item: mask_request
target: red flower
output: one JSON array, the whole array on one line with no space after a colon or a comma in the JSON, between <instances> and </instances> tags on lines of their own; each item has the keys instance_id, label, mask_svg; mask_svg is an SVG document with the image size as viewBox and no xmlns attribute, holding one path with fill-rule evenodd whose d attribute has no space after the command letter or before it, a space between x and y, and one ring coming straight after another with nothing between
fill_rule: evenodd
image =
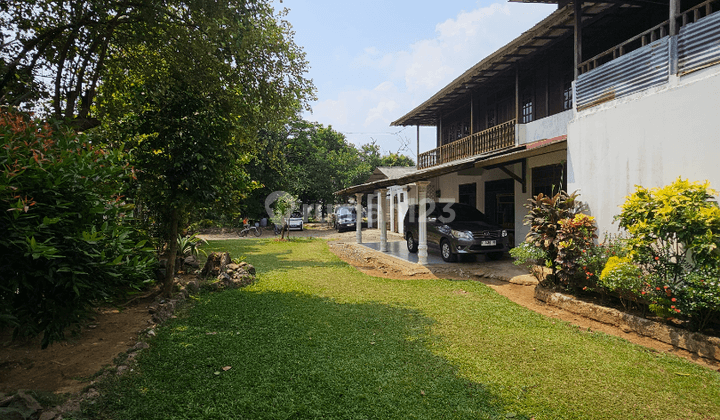
<instances>
[{"instance_id":1,"label":"red flower","mask_svg":"<svg viewBox=\"0 0 720 420\"><path fill-rule=\"evenodd\" d=\"M673 305L670 306L672 307L670 308L675 309L675 306Z\"/></svg>"},{"instance_id":2,"label":"red flower","mask_svg":"<svg viewBox=\"0 0 720 420\"><path fill-rule=\"evenodd\" d=\"M672 298L671 300L672 302L676 302L677 299L676 298Z\"/></svg>"},{"instance_id":3,"label":"red flower","mask_svg":"<svg viewBox=\"0 0 720 420\"><path fill-rule=\"evenodd\" d=\"M675 309L676 312L679 313L681 312L680 309Z\"/></svg>"},{"instance_id":4,"label":"red flower","mask_svg":"<svg viewBox=\"0 0 720 420\"><path fill-rule=\"evenodd\" d=\"M653 258L657 261L659 260L659 257L658 258L657 256Z\"/></svg>"},{"instance_id":5,"label":"red flower","mask_svg":"<svg viewBox=\"0 0 720 420\"><path fill-rule=\"evenodd\" d=\"M656 287L656 290L659 290L657 291L661 290L660 287Z\"/></svg>"},{"instance_id":6,"label":"red flower","mask_svg":"<svg viewBox=\"0 0 720 420\"><path fill-rule=\"evenodd\" d=\"M647 293L644 291L642 291L641 294L644 295Z\"/></svg>"}]
</instances>

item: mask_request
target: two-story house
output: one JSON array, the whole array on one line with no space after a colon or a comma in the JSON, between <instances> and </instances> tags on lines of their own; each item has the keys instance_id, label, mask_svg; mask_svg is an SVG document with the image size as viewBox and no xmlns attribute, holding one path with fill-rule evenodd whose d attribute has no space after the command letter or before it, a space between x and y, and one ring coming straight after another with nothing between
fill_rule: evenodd
<instances>
[{"instance_id":1,"label":"two-story house","mask_svg":"<svg viewBox=\"0 0 720 420\"><path fill-rule=\"evenodd\" d=\"M541 192L548 194L561 188L571 192L577 190L597 221L601 232L618 232L612 222L625 198L638 186L655 187L670 183L680 176L694 180L707 180L720 189L720 135L714 120L720 104L720 23L720 0L609 0L601 3L557 0L519 0L558 4L557 10L511 42L485 58L410 112L393 122L397 126L434 126L437 131L437 148L418 154L418 170L392 181L405 188L411 200L429 199L470 203L502 225L514 230L519 242L529 229L522 224L527 199ZM381 180L348 188L340 193L385 193L389 180Z\"/></svg>"}]
</instances>

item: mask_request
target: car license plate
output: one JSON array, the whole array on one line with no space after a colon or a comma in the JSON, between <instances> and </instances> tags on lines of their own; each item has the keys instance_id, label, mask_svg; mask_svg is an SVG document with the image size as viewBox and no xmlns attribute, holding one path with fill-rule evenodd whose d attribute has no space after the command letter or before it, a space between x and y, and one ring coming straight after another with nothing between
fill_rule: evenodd
<instances>
[{"instance_id":1,"label":"car license plate","mask_svg":"<svg viewBox=\"0 0 720 420\"><path fill-rule=\"evenodd\" d=\"M481 242L481 246L496 246L496 240L484 240L482 241Z\"/></svg>"}]
</instances>

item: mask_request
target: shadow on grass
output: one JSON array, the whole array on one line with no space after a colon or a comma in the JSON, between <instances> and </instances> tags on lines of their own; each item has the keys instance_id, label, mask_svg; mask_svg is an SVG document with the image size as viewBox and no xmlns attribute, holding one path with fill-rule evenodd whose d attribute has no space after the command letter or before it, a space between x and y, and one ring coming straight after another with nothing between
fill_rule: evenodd
<instances>
[{"instance_id":1,"label":"shadow on grass","mask_svg":"<svg viewBox=\"0 0 720 420\"><path fill-rule=\"evenodd\" d=\"M500 401L481 384L462 378L455 367L428 349L438 338L429 334L432 321L413 310L372 303L344 304L302 293L237 290L205 295L187 315L164 326L150 349L140 360L139 374L131 374L117 380L104 391L102 400L89 412L90 416L120 418L144 418L155 413L163 413L163 418L340 419L370 418L387 419L495 419L509 416Z\"/></svg>"}]
</instances>

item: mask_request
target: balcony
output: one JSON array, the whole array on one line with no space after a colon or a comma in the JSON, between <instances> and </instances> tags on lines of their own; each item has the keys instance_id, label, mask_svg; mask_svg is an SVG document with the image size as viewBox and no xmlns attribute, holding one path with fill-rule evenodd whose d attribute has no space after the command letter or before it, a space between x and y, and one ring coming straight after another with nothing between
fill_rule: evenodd
<instances>
[{"instance_id":1,"label":"balcony","mask_svg":"<svg viewBox=\"0 0 720 420\"><path fill-rule=\"evenodd\" d=\"M679 30L677 35L670 35L670 21L666 21L580 64L579 69L580 75L576 81L576 108L580 111L651 88L667 85L671 76L681 77L688 74L720 63L720 0L708 0L679 14L675 21Z\"/></svg>"},{"instance_id":2,"label":"balcony","mask_svg":"<svg viewBox=\"0 0 720 420\"><path fill-rule=\"evenodd\" d=\"M515 146L516 142L516 120L514 119L474 134L432 150L422 153L418 157L418 169L428 168L462 159L471 157Z\"/></svg>"}]
</instances>

